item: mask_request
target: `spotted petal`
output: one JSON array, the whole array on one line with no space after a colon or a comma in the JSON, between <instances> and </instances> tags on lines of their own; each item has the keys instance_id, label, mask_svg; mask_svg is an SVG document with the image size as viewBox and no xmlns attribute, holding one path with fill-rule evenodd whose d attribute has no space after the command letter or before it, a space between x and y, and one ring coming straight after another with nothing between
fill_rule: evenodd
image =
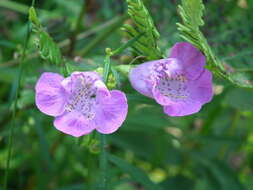
<instances>
[{"instance_id":1,"label":"spotted petal","mask_svg":"<svg viewBox=\"0 0 253 190\"><path fill-rule=\"evenodd\" d=\"M101 77L95 72L73 72L70 76L64 79L62 83L63 87L69 92L67 93L71 93L83 86L85 86L87 83L92 84L96 81L99 80L101 80ZM89 81L83 81L87 78L89 78ZM83 80L79 80L81 79L85 79Z\"/></svg>"},{"instance_id":2,"label":"spotted petal","mask_svg":"<svg viewBox=\"0 0 253 190\"><path fill-rule=\"evenodd\" d=\"M162 93L160 89L159 91L158 85L155 85L153 88L152 92L154 97L154 98L158 104L165 106L173 103L168 96L166 96L163 94Z\"/></svg>"},{"instance_id":3,"label":"spotted petal","mask_svg":"<svg viewBox=\"0 0 253 190\"><path fill-rule=\"evenodd\" d=\"M193 114L199 112L203 104L207 103L211 100L213 96L212 85L212 76L211 72L205 69L204 70L199 77L199 78L193 81L189 81L187 85L187 88L189 92L189 97L185 99L182 101L174 102L174 103L164 107L164 112L169 115L172 116L183 116Z\"/></svg>"}]
</instances>

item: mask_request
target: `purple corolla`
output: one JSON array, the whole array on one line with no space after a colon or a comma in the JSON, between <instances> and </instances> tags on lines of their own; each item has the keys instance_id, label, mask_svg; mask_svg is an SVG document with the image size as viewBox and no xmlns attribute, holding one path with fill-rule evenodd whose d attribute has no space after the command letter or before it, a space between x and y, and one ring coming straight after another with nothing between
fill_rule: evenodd
<instances>
[{"instance_id":1,"label":"purple corolla","mask_svg":"<svg viewBox=\"0 0 253 190\"><path fill-rule=\"evenodd\" d=\"M199 50L189 43L183 42L173 45L169 58L147 62L139 65L130 71L129 76L130 81L133 87L140 93L156 100L156 102L163 106L165 113L171 116L183 116L192 114L197 112L201 109L202 105L210 101L213 95L212 86L212 74L208 70L204 68L206 60L204 55Z\"/></svg>"},{"instance_id":2,"label":"purple corolla","mask_svg":"<svg viewBox=\"0 0 253 190\"><path fill-rule=\"evenodd\" d=\"M56 73L45 72L40 77L36 85L36 104L40 111L48 115L55 117L54 124L56 128L64 133L77 137L87 134L95 130L104 134L114 133L122 124L126 117L128 108L127 100L125 94L118 90L113 90L109 91L103 82L100 76L95 72L75 72L66 78Z\"/></svg>"}]
</instances>

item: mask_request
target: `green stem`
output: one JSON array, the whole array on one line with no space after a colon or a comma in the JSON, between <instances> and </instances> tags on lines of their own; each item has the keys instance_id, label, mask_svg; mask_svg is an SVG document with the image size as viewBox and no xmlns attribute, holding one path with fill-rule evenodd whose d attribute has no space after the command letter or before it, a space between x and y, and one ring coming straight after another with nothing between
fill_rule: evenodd
<instances>
[{"instance_id":1,"label":"green stem","mask_svg":"<svg viewBox=\"0 0 253 190\"><path fill-rule=\"evenodd\" d=\"M8 142L7 149L8 150L7 154L6 169L4 179L4 190L7 190L8 179L10 166L11 157L12 157L13 138L14 134L15 120L17 108L17 103L19 91L21 85L21 81L24 68L24 63L26 54L26 50L27 50L31 27L30 26L30 22L28 22L27 26L27 30L26 37L24 43L24 47L22 53L21 61L19 66L19 70L17 80L17 86L15 91L14 104L12 115L12 123L10 127L10 133L8 138ZM35 0L32 1L32 6L34 5L35 1Z\"/></svg>"},{"instance_id":2,"label":"green stem","mask_svg":"<svg viewBox=\"0 0 253 190\"><path fill-rule=\"evenodd\" d=\"M87 159L88 174L87 179L87 187L86 185L87 190L93 190L94 188L93 189L94 183L94 176L97 176L95 175L96 171L95 173L96 170L94 166L94 161L95 159L93 155L90 150L91 149L86 149ZM95 134L97 133L92 133ZM93 138L95 137L90 137ZM93 134L92 136L94 136ZM96 180L95 182L97 182Z\"/></svg>"},{"instance_id":3,"label":"green stem","mask_svg":"<svg viewBox=\"0 0 253 190\"><path fill-rule=\"evenodd\" d=\"M84 32L77 35L77 40L82 40L86 38L103 30L107 30L107 28L109 28L116 23L117 23L125 16L122 16L114 18L107 22L96 27L90 29ZM9 67L15 65L19 63L21 59L15 59L5 62L4 64L0 64L0 69L5 67ZM59 47L63 49L64 48L70 44L70 40L68 39L66 39L59 43L58 44ZM39 56L39 53L34 53L27 56L27 60L29 60L35 58Z\"/></svg>"},{"instance_id":4,"label":"green stem","mask_svg":"<svg viewBox=\"0 0 253 190\"><path fill-rule=\"evenodd\" d=\"M107 178L106 174L107 166L107 161L106 144L106 135L104 134L100 134L100 150L101 148L100 157L100 181L99 190L106 190L107 188Z\"/></svg>"},{"instance_id":5,"label":"green stem","mask_svg":"<svg viewBox=\"0 0 253 190\"><path fill-rule=\"evenodd\" d=\"M66 61L62 56L62 62L60 66L60 71L63 76L66 77L69 75L66 65Z\"/></svg>"},{"instance_id":6,"label":"green stem","mask_svg":"<svg viewBox=\"0 0 253 190\"><path fill-rule=\"evenodd\" d=\"M19 3L12 1L7 0L4 0L0 1L0 7L6 8L11 10L25 14L27 14L27 12L29 8L29 7L20 3Z\"/></svg>"},{"instance_id":7,"label":"green stem","mask_svg":"<svg viewBox=\"0 0 253 190\"><path fill-rule=\"evenodd\" d=\"M104 134L100 134L100 170L100 181L99 190L106 190L107 188L107 178L106 174L107 166L107 161L106 144L106 135ZM111 62L110 61L110 56L112 55L111 50L112 49L108 48L106 50L106 56L104 62L103 80L106 85L107 83L110 70L110 66Z\"/></svg>"},{"instance_id":8,"label":"green stem","mask_svg":"<svg viewBox=\"0 0 253 190\"><path fill-rule=\"evenodd\" d=\"M28 12L29 8L29 6L25 5L26 4L15 2L17 1L4 0L0 0L0 7L10 9L8 10L14 11L18 13L25 14L25 16ZM57 17L53 15L56 15L51 13L51 12L45 10L39 9L38 10L39 12L45 15L48 15L49 18L55 17Z\"/></svg>"},{"instance_id":9,"label":"green stem","mask_svg":"<svg viewBox=\"0 0 253 190\"><path fill-rule=\"evenodd\" d=\"M24 68L24 63L25 57L28 41L30 34L30 23L28 23L27 29L27 33L22 54L22 58L21 62L19 66L19 72L17 80L17 86L15 91L14 104L12 115L12 123L10 127L10 133L8 139L8 152L6 164L6 170L4 180L4 189L7 190L8 174L9 174L10 162L12 154L13 139L14 133L15 119L17 108L17 103L19 91L21 84L21 80Z\"/></svg>"},{"instance_id":10,"label":"green stem","mask_svg":"<svg viewBox=\"0 0 253 190\"><path fill-rule=\"evenodd\" d=\"M79 14L77 18L74 30L73 30L71 35L70 38L70 44L68 52L69 57L70 56L72 55L75 48L77 38L77 34L80 32L82 24L82 21L86 11L86 0L83 0L83 4Z\"/></svg>"},{"instance_id":11,"label":"green stem","mask_svg":"<svg viewBox=\"0 0 253 190\"><path fill-rule=\"evenodd\" d=\"M104 30L99 34L88 44L82 49L77 52L78 55L84 56L86 55L93 49L101 42L106 39L111 35L114 33L112 32L116 30L120 27L121 27L123 22L127 19L127 15L122 15L124 16L119 17L115 23L114 23Z\"/></svg>"}]
</instances>

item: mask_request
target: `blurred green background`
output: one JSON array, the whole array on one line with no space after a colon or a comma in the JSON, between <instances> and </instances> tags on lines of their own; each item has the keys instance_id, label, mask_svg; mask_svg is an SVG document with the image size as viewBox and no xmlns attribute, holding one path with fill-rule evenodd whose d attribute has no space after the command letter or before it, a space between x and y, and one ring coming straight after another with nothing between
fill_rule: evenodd
<instances>
[{"instance_id":1,"label":"blurred green background","mask_svg":"<svg viewBox=\"0 0 253 190\"><path fill-rule=\"evenodd\" d=\"M241 89L231 85L220 79L214 79L214 87L215 95L212 101L203 107L200 113L185 117L169 117L164 114L161 107L152 100L139 94L132 89L125 75L120 75L118 86L127 93L129 104L129 114L123 126L114 134L108 136L109 167L107 171L109 190L253 190L253 90ZM99 183L98 157L99 153L98 138L96 133L78 140L70 136L62 134L53 127L52 123L53 119L39 112L34 105L34 84L43 71L51 71L60 72L57 67L40 58L34 42L36 38L32 33L28 46L17 104L17 112L14 119L12 113L17 82L17 77L21 74L18 69L22 52L27 29L27 11L32 2L27 0L18 0L14 1L0 0L0 182L0 189L2 189L6 167L8 140L11 124L14 128L13 141L13 148L8 181L9 190L71 190L92 189L96 190ZM122 0L86 0L84 5L83 0L37 0L35 4L41 22L48 32L60 46L69 68L73 70L91 70L103 65L105 47L117 48L126 40L120 28L124 22L130 22L121 17L126 13L126 2ZM244 70L253 70L253 0L205 0L205 25L202 29L214 51L229 69L236 68ZM175 43L181 40L176 28L176 22L181 21L177 11L178 0L148 0L143 1L150 12L161 35L159 46L163 52L169 52L170 47ZM114 64L128 64L133 58L130 51L126 50L119 56L113 57Z\"/></svg>"}]
</instances>

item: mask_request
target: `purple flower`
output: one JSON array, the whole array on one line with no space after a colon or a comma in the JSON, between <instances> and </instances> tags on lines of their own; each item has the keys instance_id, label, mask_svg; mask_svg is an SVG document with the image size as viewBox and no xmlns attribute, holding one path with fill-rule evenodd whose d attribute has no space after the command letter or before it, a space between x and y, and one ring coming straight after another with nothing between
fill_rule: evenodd
<instances>
[{"instance_id":1,"label":"purple flower","mask_svg":"<svg viewBox=\"0 0 253 190\"><path fill-rule=\"evenodd\" d=\"M122 124L126 117L128 108L127 100L125 95L123 92L116 90L109 91L103 82L100 76L95 72L73 72L70 77L65 78L58 74L47 72L42 74L36 85L36 104L40 111L48 115L55 117L54 124L56 128L64 133L77 137L90 133L95 129L100 133L107 134L115 132Z\"/></svg>"},{"instance_id":2,"label":"purple flower","mask_svg":"<svg viewBox=\"0 0 253 190\"><path fill-rule=\"evenodd\" d=\"M139 92L144 95L155 99L157 103L162 105L165 113L171 116L183 116L192 114L197 112L201 109L202 105L210 101L213 95L212 86L212 74L208 70L204 68L205 62L205 57L199 50L189 43L181 42L173 46L171 50L170 57L166 59L157 60L144 63L131 70L129 76L132 86Z\"/></svg>"}]
</instances>

